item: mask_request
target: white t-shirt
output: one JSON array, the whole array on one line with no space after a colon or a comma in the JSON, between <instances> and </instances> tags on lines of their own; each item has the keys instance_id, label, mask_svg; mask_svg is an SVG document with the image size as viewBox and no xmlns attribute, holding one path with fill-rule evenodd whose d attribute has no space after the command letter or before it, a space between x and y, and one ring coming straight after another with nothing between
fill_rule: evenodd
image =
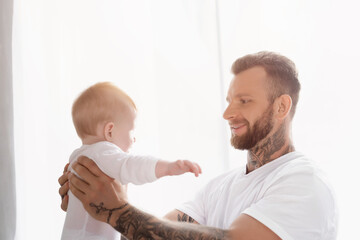
<instances>
[{"instance_id":1,"label":"white t-shirt","mask_svg":"<svg viewBox=\"0 0 360 240\"><path fill-rule=\"evenodd\" d=\"M219 176L206 185L196 196L194 200L186 203L177 209L187 214L201 224L224 229L229 229L234 220L243 213L251 216L269 228L282 239L289 240L332 240L336 239L338 217L334 194L329 184L321 172L313 162L298 152L291 152L247 174L244 168L234 170Z\"/></svg>"},{"instance_id":2,"label":"white t-shirt","mask_svg":"<svg viewBox=\"0 0 360 240\"><path fill-rule=\"evenodd\" d=\"M74 171L71 167L78 157L83 155L93 160L99 167L102 171L111 177L117 179L123 184L131 183L136 184L142 184L154 181L156 180L155 169L156 164L159 159L149 156L137 156L128 154L123 151L113 143L103 141L90 145L84 145L80 148L74 151L70 157L70 163L69 170ZM62 240L78 240L82 239L91 240L97 240L101 239L106 240L120 239L120 234L108 224L93 219L86 211L83 207L81 202L69 190L69 202L65 221L62 234Z\"/></svg>"}]
</instances>

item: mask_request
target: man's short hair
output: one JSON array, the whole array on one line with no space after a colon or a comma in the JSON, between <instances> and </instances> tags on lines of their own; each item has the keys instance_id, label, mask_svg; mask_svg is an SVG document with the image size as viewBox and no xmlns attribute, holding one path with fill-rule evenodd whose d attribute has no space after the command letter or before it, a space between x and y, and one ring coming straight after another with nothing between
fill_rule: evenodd
<instances>
[{"instance_id":1,"label":"man's short hair","mask_svg":"<svg viewBox=\"0 0 360 240\"><path fill-rule=\"evenodd\" d=\"M301 86L298 80L298 73L296 69L295 65L291 60L286 57L276 53L263 51L254 54L250 54L242 57L238 59L233 63L232 67L232 71L234 75L236 75L244 71L257 66L263 67L269 77L269 87L268 96L270 103L273 103L276 98L284 94L288 94L292 100L292 108L290 114L291 118L294 116L299 97L299 94Z\"/></svg>"},{"instance_id":2,"label":"man's short hair","mask_svg":"<svg viewBox=\"0 0 360 240\"><path fill-rule=\"evenodd\" d=\"M72 105L72 116L74 125L77 133L80 138L83 138L89 135L96 135L96 131L99 124L106 122L114 121L126 114L128 114L128 109L133 108L136 112L136 106L132 99L123 91L114 85L108 82L101 82L91 86L82 92Z\"/></svg>"}]
</instances>

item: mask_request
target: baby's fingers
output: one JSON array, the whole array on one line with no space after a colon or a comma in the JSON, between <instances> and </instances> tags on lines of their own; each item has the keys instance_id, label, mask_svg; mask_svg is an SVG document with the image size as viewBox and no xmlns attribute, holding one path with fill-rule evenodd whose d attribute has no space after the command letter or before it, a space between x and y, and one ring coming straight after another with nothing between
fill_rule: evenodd
<instances>
[{"instance_id":1,"label":"baby's fingers","mask_svg":"<svg viewBox=\"0 0 360 240\"><path fill-rule=\"evenodd\" d=\"M201 170L200 166L196 163L190 162L192 161L184 160L184 163L186 167L188 167L190 172L194 173L197 178L201 172Z\"/></svg>"},{"instance_id":2,"label":"baby's fingers","mask_svg":"<svg viewBox=\"0 0 360 240\"><path fill-rule=\"evenodd\" d=\"M200 166L196 163L194 163L197 167L199 170L199 174L203 173L202 172L202 170Z\"/></svg>"}]
</instances>

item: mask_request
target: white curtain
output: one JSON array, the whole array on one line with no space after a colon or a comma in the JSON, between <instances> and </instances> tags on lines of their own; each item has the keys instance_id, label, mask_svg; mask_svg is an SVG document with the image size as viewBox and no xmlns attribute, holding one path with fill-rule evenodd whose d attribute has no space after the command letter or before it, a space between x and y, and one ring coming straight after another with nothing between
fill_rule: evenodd
<instances>
[{"instance_id":1,"label":"white curtain","mask_svg":"<svg viewBox=\"0 0 360 240\"><path fill-rule=\"evenodd\" d=\"M127 92L135 101L139 109L136 134L137 140L132 153L150 154L172 160L180 158L196 161L203 167L203 176L196 180L191 174L168 178L142 186L131 186L129 192L131 203L160 216L192 197L196 190L213 177L228 169L242 165L247 160L244 153L231 149L226 123L222 118L228 84L232 77L229 70L232 62L241 55L262 50L277 51L293 59L298 66L302 88L299 104L292 128L296 148L315 159L328 174L338 196L340 219L339 239L350 239L356 235L353 214L359 211L360 194L355 185L360 179L357 173L360 165L356 149L359 135L358 88L359 77L357 71L360 39L356 25L360 20L357 2L349 0L317 1L304 0L292 1L280 0L270 1L260 0L246 1L232 0L220 1L182 0L169 1L81 0L18 0L14 2L13 51L14 124L17 197L17 239L56 239L60 237L64 216L60 208L57 180L72 150L81 144L72 125L70 111L72 102L83 89L96 82L103 81L112 81Z\"/></svg>"},{"instance_id":2,"label":"white curtain","mask_svg":"<svg viewBox=\"0 0 360 240\"><path fill-rule=\"evenodd\" d=\"M5 240L9 240L14 239L16 227L15 175L14 164L14 155L13 114L12 76L12 26L13 4L13 0L2 0L0 3L0 239Z\"/></svg>"},{"instance_id":3,"label":"white curtain","mask_svg":"<svg viewBox=\"0 0 360 240\"><path fill-rule=\"evenodd\" d=\"M14 33L14 81L16 162L19 212L17 239L59 239L65 214L59 208L60 203L57 180L71 152L81 145L71 121L71 105L77 95L88 86L98 81L112 81L127 92L134 100L139 108L136 131L137 140L132 153L150 154L170 160L187 159L198 162L203 168L204 175L197 179L191 175L161 179L155 183L142 186L131 186L128 194L133 204L161 216L192 197L197 189L210 179L226 169L226 147L225 130L226 124L222 119L224 97L221 88L218 58L216 16L216 6L214 1L79 1L19 0L15 2Z\"/></svg>"}]
</instances>

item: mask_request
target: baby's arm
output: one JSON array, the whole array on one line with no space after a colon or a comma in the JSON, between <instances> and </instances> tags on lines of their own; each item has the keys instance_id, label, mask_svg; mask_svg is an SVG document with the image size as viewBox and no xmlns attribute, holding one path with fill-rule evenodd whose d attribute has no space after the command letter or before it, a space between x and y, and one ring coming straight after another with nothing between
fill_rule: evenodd
<instances>
[{"instance_id":1,"label":"baby's arm","mask_svg":"<svg viewBox=\"0 0 360 240\"><path fill-rule=\"evenodd\" d=\"M159 178L166 176L180 175L186 173L186 172L190 172L194 173L197 178L202 172L200 166L196 163L186 160L178 160L174 162L170 162L159 160L156 165L155 170L156 177Z\"/></svg>"},{"instance_id":2,"label":"baby's arm","mask_svg":"<svg viewBox=\"0 0 360 240\"><path fill-rule=\"evenodd\" d=\"M109 176L118 180L123 184L127 184L130 183L138 185L152 182L161 177L175 175L179 175L188 172L193 172L197 177L201 172L200 167L195 163L185 160L180 160L173 162L168 162L153 156L148 156L132 155L124 152L119 148L112 144L107 142L102 142L91 145L92 147L81 153L81 155L87 156L95 162L101 170Z\"/></svg>"}]
</instances>

